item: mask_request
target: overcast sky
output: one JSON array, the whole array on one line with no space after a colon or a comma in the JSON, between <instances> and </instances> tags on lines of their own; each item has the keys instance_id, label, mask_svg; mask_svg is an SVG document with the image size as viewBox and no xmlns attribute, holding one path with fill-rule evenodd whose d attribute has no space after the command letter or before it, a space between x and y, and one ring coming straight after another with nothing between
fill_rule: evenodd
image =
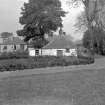
<instances>
[{"instance_id":1,"label":"overcast sky","mask_svg":"<svg viewBox=\"0 0 105 105\"><path fill-rule=\"evenodd\" d=\"M21 9L20 9L22 6L24 1L28 1L26 0L0 0L0 33L3 32L11 32L15 33L16 31L17 30L21 28L21 26L18 22L20 15L20 13ZM73 24L75 23L76 19L76 17L80 11L84 10L83 9L82 7L78 8L74 8L70 9L65 2L67 0L61 0L62 2L62 6L64 10L69 11L69 12L65 18L63 19L64 31L67 31L65 32L69 33L77 39L82 36L79 35L81 34L78 34L74 33L73 29L74 30Z\"/></svg>"}]
</instances>

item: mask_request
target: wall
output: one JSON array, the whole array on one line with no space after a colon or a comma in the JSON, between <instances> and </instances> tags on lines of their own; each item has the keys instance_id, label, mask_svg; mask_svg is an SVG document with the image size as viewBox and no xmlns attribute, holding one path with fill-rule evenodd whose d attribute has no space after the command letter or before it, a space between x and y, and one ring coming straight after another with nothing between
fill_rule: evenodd
<instances>
[{"instance_id":1,"label":"wall","mask_svg":"<svg viewBox=\"0 0 105 105\"><path fill-rule=\"evenodd\" d=\"M66 52L66 49L39 49L30 48L28 49L29 53L30 56L38 56L38 55L36 55L35 51L36 52L35 50L39 50L39 57L40 56L57 56L57 50L62 50L63 52L63 56L77 56L77 50L75 49L69 49L69 52Z\"/></svg>"},{"instance_id":2,"label":"wall","mask_svg":"<svg viewBox=\"0 0 105 105\"><path fill-rule=\"evenodd\" d=\"M74 56L72 55L77 56L77 50L75 49L70 49L70 52L66 52L66 49L42 49L42 55L55 56L57 56L57 50L62 50L63 52L63 56Z\"/></svg>"},{"instance_id":3,"label":"wall","mask_svg":"<svg viewBox=\"0 0 105 105\"><path fill-rule=\"evenodd\" d=\"M37 56L39 55L40 57L42 54L42 50L40 49L28 48L29 54L29 56ZM39 50L39 54L37 55L36 52L36 50Z\"/></svg>"},{"instance_id":4,"label":"wall","mask_svg":"<svg viewBox=\"0 0 105 105\"><path fill-rule=\"evenodd\" d=\"M1 45L1 51L0 52L12 52L13 50L13 45ZM4 50L4 47L7 46L7 49Z\"/></svg>"},{"instance_id":5,"label":"wall","mask_svg":"<svg viewBox=\"0 0 105 105\"><path fill-rule=\"evenodd\" d=\"M28 49L29 53L29 56L35 56L35 49L34 48L30 48Z\"/></svg>"},{"instance_id":6,"label":"wall","mask_svg":"<svg viewBox=\"0 0 105 105\"><path fill-rule=\"evenodd\" d=\"M0 52L11 52L21 50L26 50L27 49L27 45L24 45L24 49L21 49L20 45L16 45L16 50L14 50L14 45L0 45ZM4 46L7 46L7 50L4 50Z\"/></svg>"},{"instance_id":7,"label":"wall","mask_svg":"<svg viewBox=\"0 0 105 105\"><path fill-rule=\"evenodd\" d=\"M57 54L57 53L56 49L42 49L42 55L45 56L45 55L52 56L56 56Z\"/></svg>"},{"instance_id":8,"label":"wall","mask_svg":"<svg viewBox=\"0 0 105 105\"><path fill-rule=\"evenodd\" d=\"M28 49L27 48L27 45L24 45L24 50Z\"/></svg>"},{"instance_id":9,"label":"wall","mask_svg":"<svg viewBox=\"0 0 105 105\"><path fill-rule=\"evenodd\" d=\"M64 49L64 56L77 56L77 50L75 49L70 49L70 50L69 54L67 51L66 53L66 49Z\"/></svg>"}]
</instances>

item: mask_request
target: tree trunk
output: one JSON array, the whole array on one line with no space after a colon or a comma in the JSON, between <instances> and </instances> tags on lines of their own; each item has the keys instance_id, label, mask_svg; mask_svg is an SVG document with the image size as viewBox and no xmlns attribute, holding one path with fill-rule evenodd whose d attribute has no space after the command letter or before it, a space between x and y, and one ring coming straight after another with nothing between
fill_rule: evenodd
<instances>
[{"instance_id":1,"label":"tree trunk","mask_svg":"<svg viewBox=\"0 0 105 105\"><path fill-rule=\"evenodd\" d=\"M97 6L96 0L95 1L89 0L87 0L87 3L85 5L85 11L87 16L86 16L88 24L88 29L90 33L91 40L90 41L90 49L92 52L93 54L94 52L94 40L93 37L94 39L93 34L93 28L94 28L93 24L92 24L95 18L96 12L95 14Z\"/></svg>"}]
</instances>

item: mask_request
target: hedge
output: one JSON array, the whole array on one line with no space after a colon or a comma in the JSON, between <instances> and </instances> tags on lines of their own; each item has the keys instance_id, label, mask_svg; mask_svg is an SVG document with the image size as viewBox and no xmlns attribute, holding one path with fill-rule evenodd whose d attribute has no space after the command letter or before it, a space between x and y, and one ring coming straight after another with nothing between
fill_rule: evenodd
<instances>
[{"instance_id":1,"label":"hedge","mask_svg":"<svg viewBox=\"0 0 105 105\"><path fill-rule=\"evenodd\" d=\"M40 56L38 57L32 57L17 59L18 58L12 59L10 59L0 60L0 71L8 71L23 70L27 69L40 68L47 67L62 66L77 65L83 64L87 64L94 63L94 58L90 58L86 59L88 58L84 58L68 57L50 57L48 56L44 57Z\"/></svg>"},{"instance_id":2,"label":"hedge","mask_svg":"<svg viewBox=\"0 0 105 105\"><path fill-rule=\"evenodd\" d=\"M29 56L28 51L18 51L14 52L7 52L9 53L5 52L0 54L0 60L7 59L12 59L16 58L17 59L24 58L28 58Z\"/></svg>"}]
</instances>

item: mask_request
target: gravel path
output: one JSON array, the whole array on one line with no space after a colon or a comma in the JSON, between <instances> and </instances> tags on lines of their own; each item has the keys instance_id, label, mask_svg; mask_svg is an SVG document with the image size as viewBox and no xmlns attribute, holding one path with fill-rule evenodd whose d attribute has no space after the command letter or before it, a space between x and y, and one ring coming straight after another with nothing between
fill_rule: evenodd
<instances>
[{"instance_id":1,"label":"gravel path","mask_svg":"<svg viewBox=\"0 0 105 105\"><path fill-rule=\"evenodd\" d=\"M0 75L0 79L8 77L21 76L31 75L38 74L51 73L64 72L78 70L97 70L104 69L105 67L105 58L98 58L100 59L96 59L94 64L86 65L78 65L74 66L76 65L71 66L59 67L50 67L37 69L29 70L17 71L5 72L1 72Z\"/></svg>"}]
</instances>

